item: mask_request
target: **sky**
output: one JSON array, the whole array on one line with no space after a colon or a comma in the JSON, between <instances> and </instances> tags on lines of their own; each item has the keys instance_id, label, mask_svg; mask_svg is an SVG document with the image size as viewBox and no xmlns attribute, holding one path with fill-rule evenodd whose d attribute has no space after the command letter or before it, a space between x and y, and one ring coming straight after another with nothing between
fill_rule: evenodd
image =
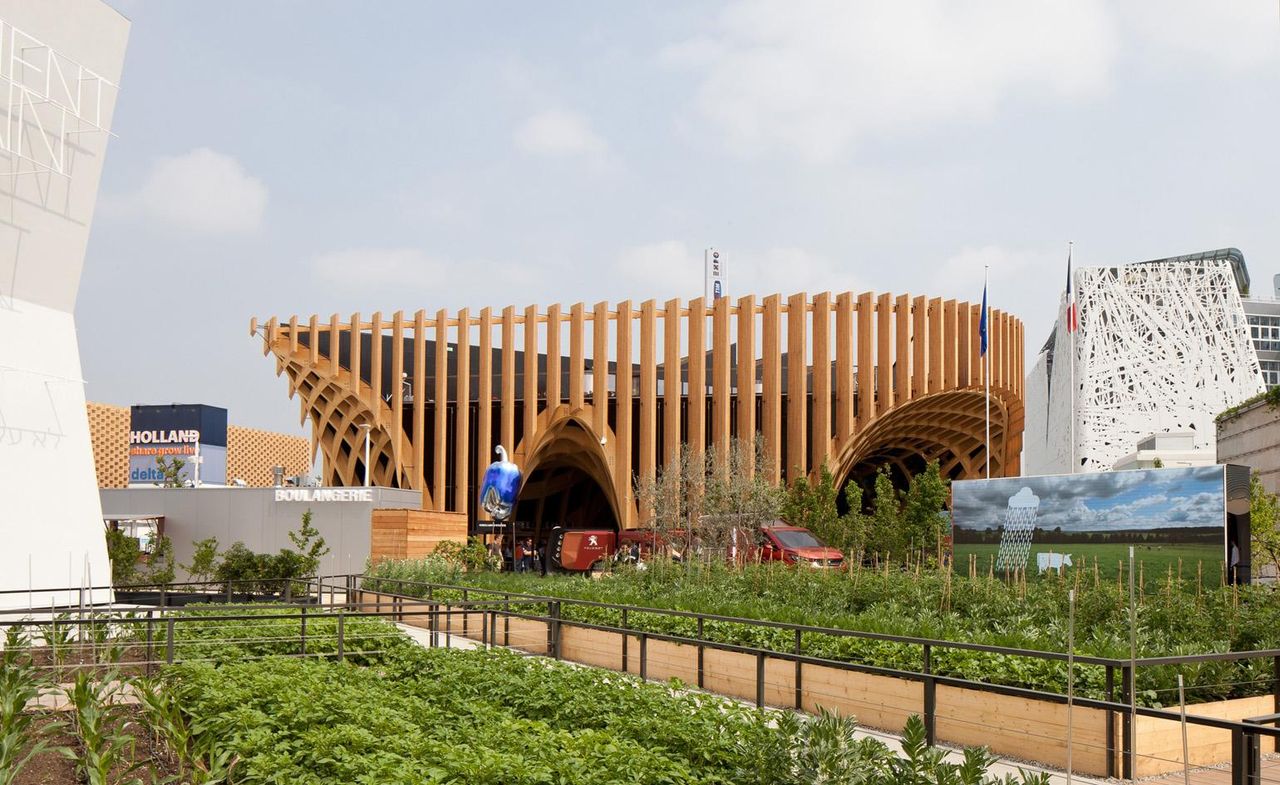
<instances>
[{"instance_id":1,"label":"sky","mask_svg":"<svg viewBox=\"0 0 1280 785\"><path fill-rule=\"evenodd\" d=\"M1044 531L1060 527L1064 531L1104 531L1110 529L1160 529L1194 527L1223 527L1225 518L1225 505L1223 469L1220 465L1194 468L1114 472L1000 479L959 483L954 486L954 518L956 527L970 529L997 529L1003 524L1006 511L1012 507L1036 507L1035 525Z\"/></svg>"},{"instance_id":2,"label":"sky","mask_svg":"<svg viewBox=\"0 0 1280 785\"><path fill-rule=\"evenodd\" d=\"M1280 270L1280 12L1274 0L950 0L610 3L109 0L134 23L76 314L89 399L109 403L203 403L227 407L235 424L303 434L297 405L247 329L252 317L537 304L699 296L705 247L722 250L730 295L831 291L905 292L979 301L988 267L991 303L1024 319L1029 368L1057 313L1069 240L1077 265L1108 265L1230 246L1243 250L1258 291Z\"/></svg>"}]
</instances>

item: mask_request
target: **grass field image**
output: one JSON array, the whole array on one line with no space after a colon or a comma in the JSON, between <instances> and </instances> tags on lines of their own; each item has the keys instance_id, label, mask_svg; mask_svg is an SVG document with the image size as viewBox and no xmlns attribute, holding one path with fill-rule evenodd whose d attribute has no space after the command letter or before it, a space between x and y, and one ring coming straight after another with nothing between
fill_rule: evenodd
<instances>
[{"instance_id":1,"label":"grass field image","mask_svg":"<svg viewBox=\"0 0 1280 785\"><path fill-rule=\"evenodd\" d=\"M1136 544L1135 549L1136 569L1149 589L1168 579L1171 570L1174 577L1193 582L1199 578L1206 589L1221 586L1224 566L1222 546L1217 544ZM1091 577L1096 562L1099 580L1114 582L1122 571L1127 581L1128 544L1110 543L1081 543L1063 544L1041 543L1033 541L1030 546L1027 571L1030 578L1040 574L1037 565L1039 555L1071 555L1071 565L1065 570L1082 569ZM999 544L956 544L954 548L955 569L968 574L971 554L975 560L975 571L983 576L993 571ZM1047 570L1044 574L1052 576L1057 572Z\"/></svg>"},{"instance_id":2,"label":"grass field image","mask_svg":"<svg viewBox=\"0 0 1280 785\"><path fill-rule=\"evenodd\" d=\"M1134 547L1135 571L1148 586L1173 577L1200 582L1206 588L1221 585L1229 560L1225 466L963 481L953 484L952 517L955 569L963 573L1000 574L1023 571L1030 578L1080 570L1109 582L1127 574L1130 546Z\"/></svg>"}]
</instances>

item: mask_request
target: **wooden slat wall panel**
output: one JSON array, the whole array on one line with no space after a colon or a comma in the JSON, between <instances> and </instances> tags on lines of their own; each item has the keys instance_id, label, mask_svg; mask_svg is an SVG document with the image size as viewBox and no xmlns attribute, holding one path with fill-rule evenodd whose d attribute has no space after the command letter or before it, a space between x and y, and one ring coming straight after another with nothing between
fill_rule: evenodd
<instances>
[{"instance_id":1,"label":"wooden slat wall panel","mask_svg":"<svg viewBox=\"0 0 1280 785\"><path fill-rule=\"evenodd\" d=\"M457 380L455 397L458 403L455 424L455 470L456 478L453 511L466 514L470 489L469 483L470 383L470 318L468 309L463 309L458 312L457 321L457 353L456 366Z\"/></svg>"},{"instance_id":2,"label":"wooden slat wall panel","mask_svg":"<svg viewBox=\"0 0 1280 785\"><path fill-rule=\"evenodd\" d=\"M435 342L435 357L434 428L435 440L433 458L433 480L432 491L435 511L445 511L447 502L446 483L446 475L448 456L447 420L448 398L448 312L441 308L436 314L434 334Z\"/></svg>"},{"instance_id":3,"label":"wooden slat wall panel","mask_svg":"<svg viewBox=\"0 0 1280 785\"><path fill-rule=\"evenodd\" d=\"M712 355L713 359L712 376L712 435L714 448L721 461L721 466L727 467L725 460L728 455L730 428L730 384L731 376L729 322L729 300L723 297L714 300L712 326Z\"/></svg>"},{"instance_id":4,"label":"wooden slat wall panel","mask_svg":"<svg viewBox=\"0 0 1280 785\"><path fill-rule=\"evenodd\" d=\"M889 294L883 293L876 300L876 386L877 395L875 406L877 416L882 416L893 407L892 376L892 346L891 299Z\"/></svg>"},{"instance_id":5,"label":"wooden slat wall panel","mask_svg":"<svg viewBox=\"0 0 1280 785\"><path fill-rule=\"evenodd\" d=\"M584 383L585 337L585 305L581 302L571 305L570 316L570 356L569 379L569 399L571 408L575 410L581 409L585 402Z\"/></svg>"},{"instance_id":6,"label":"wooden slat wall panel","mask_svg":"<svg viewBox=\"0 0 1280 785\"><path fill-rule=\"evenodd\" d=\"M933 298L928 301L927 318L929 341L929 363L928 388L931 393L940 391L942 387L943 374L942 359L943 320L942 315L942 298Z\"/></svg>"},{"instance_id":7,"label":"wooden slat wall panel","mask_svg":"<svg viewBox=\"0 0 1280 785\"><path fill-rule=\"evenodd\" d=\"M654 300L645 300L640 307L640 388L639 459L638 474L643 481L655 477L656 456L656 338L656 313Z\"/></svg>"},{"instance_id":8,"label":"wooden slat wall panel","mask_svg":"<svg viewBox=\"0 0 1280 785\"><path fill-rule=\"evenodd\" d=\"M681 326L682 320L680 299L666 301L663 314L664 346L663 372L664 376L664 465L671 466L678 462L681 443L681 414L683 391L681 364Z\"/></svg>"},{"instance_id":9,"label":"wooden slat wall panel","mask_svg":"<svg viewBox=\"0 0 1280 785\"><path fill-rule=\"evenodd\" d=\"M705 299L697 298L689 303L688 348L689 383L687 407L688 420L686 442L689 454L700 461L705 449L705 433L706 427L705 406L706 384L706 316Z\"/></svg>"},{"instance_id":10,"label":"wooden slat wall panel","mask_svg":"<svg viewBox=\"0 0 1280 785\"><path fill-rule=\"evenodd\" d=\"M559 304L549 306L547 310L546 335L547 349L546 374L546 409L553 410L559 406L561 401L561 310Z\"/></svg>"},{"instance_id":11,"label":"wooden slat wall panel","mask_svg":"<svg viewBox=\"0 0 1280 785\"><path fill-rule=\"evenodd\" d=\"M744 448L744 468L750 477L754 475L754 441L756 432L755 413L756 346L755 337L755 297L748 295L739 299L737 322L738 348L737 381L737 435Z\"/></svg>"},{"instance_id":12,"label":"wooden slat wall panel","mask_svg":"<svg viewBox=\"0 0 1280 785\"><path fill-rule=\"evenodd\" d=\"M632 379L631 342L633 314L630 301L623 301L617 305L616 338L615 355L617 359L616 390L616 404L615 491L621 507L623 519L620 523L624 527L632 525L632 500L633 496L631 462L632 434Z\"/></svg>"},{"instance_id":13,"label":"wooden slat wall panel","mask_svg":"<svg viewBox=\"0 0 1280 785\"><path fill-rule=\"evenodd\" d=\"M858 429L866 428L875 415L874 374L874 320L872 292L864 292L857 297L857 363Z\"/></svg>"},{"instance_id":14,"label":"wooden slat wall panel","mask_svg":"<svg viewBox=\"0 0 1280 785\"><path fill-rule=\"evenodd\" d=\"M781 421L781 357L780 296L775 294L763 298L762 330L762 432L765 448L765 455L769 463L767 469L770 481L776 484L782 479L781 451L782 428Z\"/></svg>"},{"instance_id":15,"label":"wooden slat wall panel","mask_svg":"<svg viewBox=\"0 0 1280 785\"><path fill-rule=\"evenodd\" d=\"M911 378L913 355L911 343L911 324L909 295L899 295L896 300L894 309L896 334L895 345L895 392L894 401L895 405L901 404L910 399Z\"/></svg>"},{"instance_id":16,"label":"wooden slat wall panel","mask_svg":"<svg viewBox=\"0 0 1280 785\"><path fill-rule=\"evenodd\" d=\"M522 398L522 444L524 450L531 451L533 447L539 408L539 378L538 365L539 353L537 304L526 307L524 314L523 335L524 350L522 367L523 373ZM531 457L526 453L525 461Z\"/></svg>"},{"instance_id":17,"label":"wooden slat wall panel","mask_svg":"<svg viewBox=\"0 0 1280 785\"><path fill-rule=\"evenodd\" d=\"M854 432L855 425L854 374L854 307L852 294L848 292L837 294L836 309L836 402L835 436L837 445L842 445Z\"/></svg>"},{"instance_id":18,"label":"wooden slat wall panel","mask_svg":"<svg viewBox=\"0 0 1280 785\"><path fill-rule=\"evenodd\" d=\"M289 352L291 356L297 352L299 344L298 335L298 319L296 315L290 316L288 334L289 348Z\"/></svg>"},{"instance_id":19,"label":"wooden slat wall panel","mask_svg":"<svg viewBox=\"0 0 1280 785\"><path fill-rule=\"evenodd\" d=\"M787 463L785 475L788 485L794 478L807 474L807 402L808 394L806 381L807 371L807 294L798 292L790 297L788 302L787 341L788 351L787 364Z\"/></svg>"},{"instance_id":20,"label":"wooden slat wall panel","mask_svg":"<svg viewBox=\"0 0 1280 785\"><path fill-rule=\"evenodd\" d=\"M601 301L594 306L593 317L592 361L593 371L593 427L598 437L604 437L608 426L607 416L609 399L608 386L609 375L608 370L608 330L610 317L608 303Z\"/></svg>"},{"instance_id":21,"label":"wooden slat wall panel","mask_svg":"<svg viewBox=\"0 0 1280 785\"><path fill-rule=\"evenodd\" d=\"M971 385L972 376L971 355L971 343L972 339L971 318L972 310L968 302L960 302L957 307L957 320L956 333L958 341L957 349L959 369L956 382L961 389Z\"/></svg>"},{"instance_id":22,"label":"wooden slat wall panel","mask_svg":"<svg viewBox=\"0 0 1280 785\"><path fill-rule=\"evenodd\" d=\"M831 301L829 292L820 292L813 297L812 334L813 347L812 368L812 427L810 435L810 465L816 470L826 464L829 458L832 437L831 424L832 398L830 333Z\"/></svg>"},{"instance_id":23,"label":"wooden slat wall panel","mask_svg":"<svg viewBox=\"0 0 1280 785\"><path fill-rule=\"evenodd\" d=\"M371 364L370 381L371 397L374 402L381 400L382 390L383 351L382 342L382 321L380 312L375 312L371 319L371 350L370 354ZM382 407L374 405L374 423L382 424ZM371 457L371 461L375 461L376 466L376 458Z\"/></svg>"},{"instance_id":24,"label":"wooden slat wall panel","mask_svg":"<svg viewBox=\"0 0 1280 785\"><path fill-rule=\"evenodd\" d=\"M493 461L492 426L492 310L486 306L480 313L478 386L477 427L478 431L477 448L477 478L482 479L489 463ZM480 519L487 520L491 517L479 508L477 514Z\"/></svg>"}]
</instances>

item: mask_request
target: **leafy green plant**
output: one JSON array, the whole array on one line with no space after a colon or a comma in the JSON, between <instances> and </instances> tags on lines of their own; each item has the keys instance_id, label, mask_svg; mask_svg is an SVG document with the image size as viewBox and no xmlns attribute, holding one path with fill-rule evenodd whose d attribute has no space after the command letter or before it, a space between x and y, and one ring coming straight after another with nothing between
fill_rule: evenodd
<instances>
[{"instance_id":1,"label":"leafy green plant","mask_svg":"<svg viewBox=\"0 0 1280 785\"><path fill-rule=\"evenodd\" d=\"M192 581L201 582L208 581L213 578L218 566L218 541L216 537L210 537L205 539L194 541L191 563L179 565L187 573Z\"/></svg>"},{"instance_id":2,"label":"leafy green plant","mask_svg":"<svg viewBox=\"0 0 1280 785\"><path fill-rule=\"evenodd\" d=\"M49 743L45 736L57 726L47 726L39 732L35 727L36 714L26 711L27 704L38 696L43 682L30 656L30 637L19 627L8 627L3 647L0 651L0 785L12 785L32 758L46 750Z\"/></svg>"},{"instance_id":3,"label":"leafy green plant","mask_svg":"<svg viewBox=\"0 0 1280 785\"><path fill-rule=\"evenodd\" d=\"M87 670L79 670L66 693L72 708L72 724L80 746L79 750L62 750L65 755L76 762L77 770L89 785L116 785L123 783L142 785L142 778L133 776L146 762L134 759L135 739L126 730L127 721L115 701L122 684L119 673L115 671L95 674Z\"/></svg>"},{"instance_id":4,"label":"leafy green plant","mask_svg":"<svg viewBox=\"0 0 1280 785\"><path fill-rule=\"evenodd\" d=\"M148 727L173 755L177 763L177 778L192 785L219 785L228 781L239 760L231 750L220 746L214 734L199 733L183 709L178 695L166 677L151 679L142 678L132 681L133 692L143 712Z\"/></svg>"}]
</instances>

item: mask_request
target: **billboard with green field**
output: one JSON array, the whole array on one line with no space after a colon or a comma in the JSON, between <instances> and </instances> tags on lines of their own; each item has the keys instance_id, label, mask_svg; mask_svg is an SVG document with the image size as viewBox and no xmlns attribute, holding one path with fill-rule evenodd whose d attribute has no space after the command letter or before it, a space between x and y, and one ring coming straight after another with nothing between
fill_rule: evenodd
<instances>
[{"instance_id":1,"label":"billboard with green field","mask_svg":"<svg viewBox=\"0 0 1280 785\"><path fill-rule=\"evenodd\" d=\"M1248 467L1218 465L1214 466L958 481L952 485L953 562L958 571L979 574L1040 576L1082 571L1086 579L1114 581L1128 571L1130 546L1134 548L1134 570L1149 584L1175 578L1215 586L1231 578L1248 581Z\"/></svg>"}]
</instances>

